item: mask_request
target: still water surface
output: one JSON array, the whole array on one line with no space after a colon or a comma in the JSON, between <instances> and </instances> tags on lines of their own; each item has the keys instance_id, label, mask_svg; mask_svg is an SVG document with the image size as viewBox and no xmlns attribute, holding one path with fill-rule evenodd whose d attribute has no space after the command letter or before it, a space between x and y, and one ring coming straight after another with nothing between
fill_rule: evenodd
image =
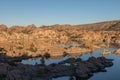
<instances>
[{"instance_id":1,"label":"still water surface","mask_svg":"<svg viewBox=\"0 0 120 80\"><path fill-rule=\"evenodd\" d=\"M90 78L87 80L120 80L120 57L114 54L111 54L107 55L103 55L107 58L109 58L114 59L113 63L115 64L111 67L106 68L107 70L107 72L102 72L94 73L94 75ZM103 49L104 48L101 48L99 49L93 52L95 53L91 54L85 54L81 56L79 56L79 53L77 57L83 58L81 59L83 60L87 60L91 55L97 57L101 56L101 54L100 54ZM66 56L66 57L58 59L48 60L46 60L45 64L48 65L52 63L57 63L66 59L70 58L70 56ZM33 65L37 63L40 64L40 58L36 59L34 59L27 61L29 60L23 60L22 63L25 64L32 64ZM71 78L69 77L62 77L58 78L54 78L53 80L68 80ZM111 48L108 48L109 51L114 52L115 49Z\"/></svg>"}]
</instances>

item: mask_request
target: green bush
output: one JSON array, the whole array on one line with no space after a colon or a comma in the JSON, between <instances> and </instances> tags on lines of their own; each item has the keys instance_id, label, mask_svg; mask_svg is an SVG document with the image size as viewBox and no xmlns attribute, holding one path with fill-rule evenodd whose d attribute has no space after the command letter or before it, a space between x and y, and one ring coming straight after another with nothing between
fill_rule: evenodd
<instances>
[{"instance_id":1,"label":"green bush","mask_svg":"<svg viewBox=\"0 0 120 80\"><path fill-rule=\"evenodd\" d=\"M71 59L70 62L70 69L72 69L72 71L75 67L74 60Z\"/></svg>"},{"instance_id":2,"label":"green bush","mask_svg":"<svg viewBox=\"0 0 120 80\"><path fill-rule=\"evenodd\" d=\"M43 76L45 72L44 67L42 67L37 70L37 75L38 77L42 77Z\"/></svg>"},{"instance_id":3,"label":"green bush","mask_svg":"<svg viewBox=\"0 0 120 80\"><path fill-rule=\"evenodd\" d=\"M44 65L45 65L45 61L44 56L42 56L40 62L41 60L41 64Z\"/></svg>"}]
</instances>

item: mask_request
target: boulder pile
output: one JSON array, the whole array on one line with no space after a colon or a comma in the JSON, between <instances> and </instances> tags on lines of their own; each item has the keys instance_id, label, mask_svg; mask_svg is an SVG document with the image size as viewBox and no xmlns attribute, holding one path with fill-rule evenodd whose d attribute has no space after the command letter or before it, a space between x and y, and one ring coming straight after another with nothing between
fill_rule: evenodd
<instances>
[{"instance_id":1,"label":"boulder pile","mask_svg":"<svg viewBox=\"0 0 120 80\"><path fill-rule=\"evenodd\" d=\"M11 64L14 62L5 63L0 63L0 80L52 80L52 78L54 78L66 76L73 76L77 79L85 79L90 77L94 74L92 73L99 72L104 72L107 70L104 68L109 67L113 65L113 59L108 59L104 57L97 57L99 58L94 57L90 57L88 60L84 60L84 61L80 58L70 58L65 60L58 63L57 64L53 63L49 65L40 65L42 64L30 65L17 63Z\"/></svg>"}]
</instances>

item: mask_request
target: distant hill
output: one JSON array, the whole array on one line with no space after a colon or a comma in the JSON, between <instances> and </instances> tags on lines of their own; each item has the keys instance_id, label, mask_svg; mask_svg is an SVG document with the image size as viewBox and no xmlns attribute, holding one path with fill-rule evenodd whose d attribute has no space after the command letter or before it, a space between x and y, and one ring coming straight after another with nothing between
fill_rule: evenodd
<instances>
[{"instance_id":1,"label":"distant hill","mask_svg":"<svg viewBox=\"0 0 120 80\"><path fill-rule=\"evenodd\" d=\"M61 30L59 31L63 30L67 30L71 29L78 30L86 30L99 31L101 30L106 31L119 31L120 29L120 20L116 20L112 21L108 21L95 23L88 24L76 25L71 25L67 24L63 25L59 25L59 24L46 27L42 27L44 28L48 29L47 28L50 29ZM50 28L48 28L48 27L49 27Z\"/></svg>"},{"instance_id":2,"label":"distant hill","mask_svg":"<svg viewBox=\"0 0 120 80\"><path fill-rule=\"evenodd\" d=\"M71 30L78 30L76 31L83 30L87 30L98 31L102 30L103 31L120 31L120 20L116 20L112 21L108 21L95 23L88 24L78 25L71 25L67 24L61 25L57 24L55 25L47 26L43 25L45 26L36 27L34 24L26 26L20 26L16 25L18 26L13 26L9 28L5 25L3 24L0 25L0 31L14 32L21 33L19 32L25 33L29 33L33 31L34 30L40 29L47 30L55 30L60 31L69 30L73 29Z\"/></svg>"},{"instance_id":3,"label":"distant hill","mask_svg":"<svg viewBox=\"0 0 120 80\"><path fill-rule=\"evenodd\" d=\"M108 21L96 23L91 24L77 25L75 26L79 27L80 30L107 30L108 32L108 30L112 31L110 30L114 31L112 30L119 31L120 29L120 20L116 20L112 21Z\"/></svg>"}]
</instances>

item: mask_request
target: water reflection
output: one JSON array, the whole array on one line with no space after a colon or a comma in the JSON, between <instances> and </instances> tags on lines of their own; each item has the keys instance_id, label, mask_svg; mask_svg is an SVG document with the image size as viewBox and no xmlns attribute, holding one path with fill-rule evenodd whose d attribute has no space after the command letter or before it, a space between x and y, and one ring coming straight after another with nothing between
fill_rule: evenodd
<instances>
[{"instance_id":1,"label":"water reflection","mask_svg":"<svg viewBox=\"0 0 120 80\"><path fill-rule=\"evenodd\" d=\"M52 63L57 63L63 60L67 59L71 57L79 58L79 57L83 59L83 60L87 60L90 56L100 57L98 56L106 56L111 54L116 50L112 48L105 48L107 49L101 48L92 52L84 53L80 54L82 53L69 53L69 55L65 56L59 55L61 56L52 56L46 59L45 60L46 65L48 65ZM26 60L22 60L22 62L20 63L27 64L32 64L33 65L37 63L38 64L42 63L40 62L41 58L42 57L38 57L36 58L31 58ZM106 51L106 52L104 55L103 52L104 52Z\"/></svg>"},{"instance_id":2,"label":"water reflection","mask_svg":"<svg viewBox=\"0 0 120 80\"><path fill-rule=\"evenodd\" d=\"M73 46L74 46L78 47L82 45L77 43L73 43L71 44L57 44L57 47L60 48L60 47L69 48Z\"/></svg>"},{"instance_id":3,"label":"water reflection","mask_svg":"<svg viewBox=\"0 0 120 80\"><path fill-rule=\"evenodd\" d=\"M89 80L87 79L76 78L73 76L64 76L66 77L54 78L51 80Z\"/></svg>"},{"instance_id":4,"label":"water reflection","mask_svg":"<svg viewBox=\"0 0 120 80\"><path fill-rule=\"evenodd\" d=\"M82 54L82 55L77 53L75 54L71 54L68 56L62 57L64 56L50 57L50 58L45 60L45 64L48 65L52 63L58 63L71 57L77 58L81 58L82 60L86 60L91 56L99 57L100 56L106 56L104 57L115 59L114 64L114 66L110 68L106 68L107 70L106 74L105 72L106 77L105 75L105 80L115 80L113 78L111 79L108 77L106 76L111 75L110 78L111 76L114 77L112 75L116 74L120 74L120 72L118 72L120 64L119 61L120 61L119 56L118 58L115 54L111 54L116 50L112 48L105 48L107 49L101 48L95 51L91 54L90 53L86 53ZM68 76L56 78L52 79L54 80L99 80L104 79L100 76L104 76L103 73L101 73L97 74L99 73L95 74L95 76L94 76L89 79L82 79L76 78L72 76ZM27 64L34 64L32 65L36 64L34 63L41 64L40 59L42 58L36 58L38 59L34 58L36 59L32 59L28 61L27 60L23 60L22 63ZM105 50L107 52L109 53L107 54L105 54L101 53ZM118 78L120 79L119 75ZM98 79L99 76L100 79Z\"/></svg>"}]
</instances>

